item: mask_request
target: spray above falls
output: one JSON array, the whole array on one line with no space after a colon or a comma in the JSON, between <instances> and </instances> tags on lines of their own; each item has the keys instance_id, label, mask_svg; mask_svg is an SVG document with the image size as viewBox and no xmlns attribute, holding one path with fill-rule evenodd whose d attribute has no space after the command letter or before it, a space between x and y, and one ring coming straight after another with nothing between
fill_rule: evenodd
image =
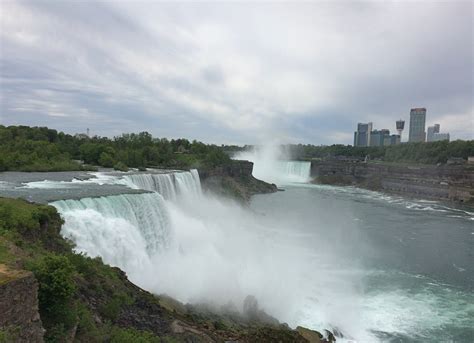
<instances>
[{"instance_id":1,"label":"spray above falls","mask_svg":"<svg viewBox=\"0 0 474 343\"><path fill-rule=\"evenodd\" d=\"M253 176L260 180L281 185L293 183L306 183L310 181L311 163L306 161L294 161L289 159L278 146L259 146L250 151L241 152L235 155L234 159L250 161L254 163L253 170Z\"/></svg>"},{"instance_id":2,"label":"spray above falls","mask_svg":"<svg viewBox=\"0 0 474 343\"><path fill-rule=\"evenodd\" d=\"M293 326L300 325L302 320L301 309L306 307L308 295L313 293L321 265L307 247L305 236L300 234L307 225L301 222L291 223L292 230L287 230L288 224L282 220L274 222L272 218L249 211L233 202L224 200L202 192L198 173L194 170L187 172L175 172L166 174L157 172L131 174L127 173L115 175L117 183L152 192L148 193L59 201L52 203L66 220L61 233L76 243L76 250L92 256L99 256L107 263L119 267L126 272L130 280L141 287L157 294L165 293L185 303L207 303L219 306L231 303L239 308L248 295L254 295L258 300L260 307L268 313ZM317 308L308 310L315 315L319 327L329 328L329 318L323 314L334 304L326 303L325 299L334 299L329 296L322 296ZM324 237L320 237L318 253L324 252ZM284 171L288 174L303 173L305 169ZM326 260L335 261L338 257L332 256ZM340 328L346 326L336 322Z\"/></svg>"}]
</instances>

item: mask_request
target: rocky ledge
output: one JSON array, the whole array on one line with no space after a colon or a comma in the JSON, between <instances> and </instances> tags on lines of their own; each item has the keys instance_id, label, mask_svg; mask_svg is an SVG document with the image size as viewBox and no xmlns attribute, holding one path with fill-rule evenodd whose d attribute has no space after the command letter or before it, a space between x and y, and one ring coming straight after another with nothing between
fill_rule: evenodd
<instances>
[{"instance_id":1,"label":"rocky ledge","mask_svg":"<svg viewBox=\"0 0 474 343\"><path fill-rule=\"evenodd\" d=\"M338 185L352 185L373 190L413 197L427 199L460 202L473 205L474 201L474 165L413 165L390 163L336 160L312 161L311 174L315 183Z\"/></svg>"},{"instance_id":2,"label":"rocky ledge","mask_svg":"<svg viewBox=\"0 0 474 343\"><path fill-rule=\"evenodd\" d=\"M199 173L203 189L211 191L219 195L238 199L246 202L250 200L251 196L257 194L272 193L277 191L277 186L257 179L252 175L253 163L249 161L233 160L228 163L229 164L212 168L200 168Z\"/></svg>"},{"instance_id":3,"label":"rocky ledge","mask_svg":"<svg viewBox=\"0 0 474 343\"><path fill-rule=\"evenodd\" d=\"M27 271L10 269L4 264L0 264L0 341L11 342L43 342L44 331L40 317L38 307L38 298L37 296L38 284L32 273Z\"/></svg>"}]
</instances>

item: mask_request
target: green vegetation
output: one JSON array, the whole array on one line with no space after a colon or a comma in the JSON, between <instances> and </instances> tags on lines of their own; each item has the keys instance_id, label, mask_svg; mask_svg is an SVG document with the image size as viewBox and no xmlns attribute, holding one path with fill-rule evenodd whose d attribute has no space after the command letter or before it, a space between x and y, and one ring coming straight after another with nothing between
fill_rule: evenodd
<instances>
[{"instance_id":1,"label":"green vegetation","mask_svg":"<svg viewBox=\"0 0 474 343\"><path fill-rule=\"evenodd\" d=\"M54 171L87 170L95 169L92 165L105 167L125 171L130 167L135 168L157 167L186 168L205 166L211 167L227 163L230 159L219 146L209 145L196 141L191 142L186 139L177 139L155 138L150 134L146 132L126 134L111 139L97 136L90 138L84 135L78 135L74 136L43 127L11 126L6 127L0 125L0 171L14 170L19 171Z\"/></svg>"},{"instance_id":2,"label":"green vegetation","mask_svg":"<svg viewBox=\"0 0 474 343\"><path fill-rule=\"evenodd\" d=\"M74 278L76 272L73 266L66 256L53 254L46 254L38 260L32 261L28 268L33 272L39 284L39 289L38 294L41 317L44 325L50 328L49 334L51 334L58 340L67 334L68 330L74 327L77 315L76 304L73 298L76 291L76 286Z\"/></svg>"},{"instance_id":3,"label":"green vegetation","mask_svg":"<svg viewBox=\"0 0 474 343\"><path fill-rule=\"evenodd\" d=\"M10 326L8 327L0 328L0 343L8 343L16 341L18 338L18 334L19 328Z\"/></svg>"}]
</instances>

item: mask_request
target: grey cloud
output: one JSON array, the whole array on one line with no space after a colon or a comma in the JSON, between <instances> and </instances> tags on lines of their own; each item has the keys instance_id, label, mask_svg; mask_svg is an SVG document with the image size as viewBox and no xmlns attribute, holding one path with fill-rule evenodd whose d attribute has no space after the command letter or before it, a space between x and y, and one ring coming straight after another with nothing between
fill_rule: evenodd
<instances>
[{"instance_id":1,"label":"grey cloud","mask_svg":"<svg viewBox=\"0 0 474 343\"><path fill-rule=\"evenodd\" d=\"M3 124L49 125L72 133L87 127L101 135L114 135L124 131L148 130L157 135L171 137L184 136L217 143L256 143L260 140L278 137L282 140L312 143L349 143L357 121L373 121L377 127L393 129L393 121L401 117L407 119L410 106L428 107L428 123L440 122L443 128L452 130L452 138L473 138L473 33L472 3L359 3L249 4L209 4L134 2L23 2L2 2L0 119ZM457 119L470 122L456 124Z\"/></svg>"}]
</instances>

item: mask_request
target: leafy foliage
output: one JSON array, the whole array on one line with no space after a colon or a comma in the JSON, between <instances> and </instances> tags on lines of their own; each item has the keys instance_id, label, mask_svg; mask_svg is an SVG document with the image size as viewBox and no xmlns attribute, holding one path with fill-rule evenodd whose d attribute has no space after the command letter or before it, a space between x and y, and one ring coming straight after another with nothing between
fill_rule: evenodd
<instances>
[{"instance_id":1,"label":"leafy foliage","mask_svg":"<svg viewBox=\"0 0 474 343\"><path fill-rule=\"evenodd\" d=\"M162 342L161 339L155 336L151 333L146 331L142 331L131 328L120 328L115 326L111 328L109 338L111 343L127 343L131 342L140 343L158 343Z\"/></svg>"},{"instance_id":2,"label":"leafy foliage","mask_svg":"<svg viewBox=\"0 0 474 343\"><path fill-rule=\"evenodd\" d=\"M204 165L213 166L227 162L229 158L220 147L196 141L191 142L186 139L177 139L155 138L147 132L124 134L111 139L97 136L90 138L83 135L74 136L43 127L11 126L6 127L0 125L0 171L12 170L29 171L90 170L90 164L125 171L128 167L141 168L156 166L179 168L197 167L202 164ZM85 164L78 162L82 160Z\"/></svg>"},{"instance_id":3,"label":"leafy foliage","mask_svg":"<svg viewBox=\"0 0 474 343\"><path fill-rule=\"evenodd\" d=\"M67 331L73 327L77 316L75 302L73 298L76 288L74 277L76 272L73 266L65 256L53 254L47 254L38 260L33 262L29 267L33 272L39 284L39 289L38 293L40 313L45 326L48 329L46 338L50 341L59 341L67 335Z\"/></svg>"}]
</instances>

